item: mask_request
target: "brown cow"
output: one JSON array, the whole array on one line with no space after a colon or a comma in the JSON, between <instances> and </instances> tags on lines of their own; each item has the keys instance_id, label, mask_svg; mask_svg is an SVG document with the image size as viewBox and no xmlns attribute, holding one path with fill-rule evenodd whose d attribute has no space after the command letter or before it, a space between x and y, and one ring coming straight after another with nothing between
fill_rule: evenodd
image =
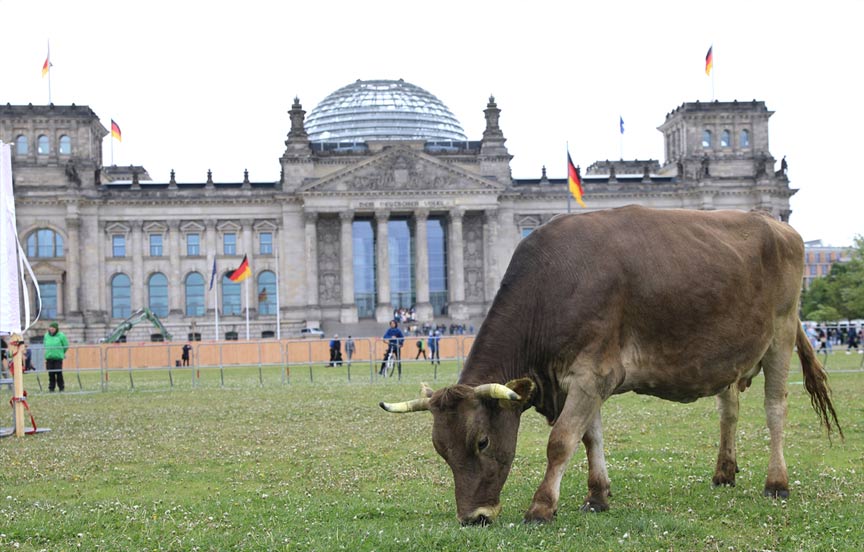
<instances>
[{"instance_id":1,"label":"brown cow","mask_svg":"<svg viewBox=\"0 0 864 552\"><path fill-rule=\"evenodd\" d=\"M735 441L739 394L762 369L764 373L766 418L770 436L770 456L764 492L767 497L788 497L788 476L782 449L789 363L796 344L812 404L830 433L833 423L843 436L831 400L826 376L801 328L797 311L805 258L802 240L792 228L761 212L654 210L633 206L587 214L559 216L520 242L456 385L433 392L424 386L421 399L380 406L391 412L430 410L433 415L433 444L454 473L458 519L464 524L488 523L500 512L499 495L512 463L521 413L532 406L553 425L547 447L547 470L525 516L526 521L549 521L556 514L562 475L581 438L589 460L588 493L582 510L606 511L610 489L602 443L601 406L611 395L632 391L684 403L716 394L720 417L720 444L713 484L734 486L737 463Z\"/></svg>"}]
</instances>

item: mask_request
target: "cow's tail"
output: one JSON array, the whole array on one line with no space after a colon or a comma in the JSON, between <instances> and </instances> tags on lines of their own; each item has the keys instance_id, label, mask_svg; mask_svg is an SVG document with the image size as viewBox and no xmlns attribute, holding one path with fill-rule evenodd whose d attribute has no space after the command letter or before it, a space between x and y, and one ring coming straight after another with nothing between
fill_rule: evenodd
<instances>
[{"instance_id":1,"label":"cow's tail","mask_svg":"<svg viewBox=\"0 0 864 552\"><path fill-rule=\"evenodd\" d=\"M816 354L802 326L799 321L797 331L796 344L797 353L802 367L805 388L810 396L812 406L820 417L821 421L830 435L832 428L836 428L843 439L843 433L830 397L831 391L827 381L828 376L818 359Z\"/></svg>"}]
</instances>

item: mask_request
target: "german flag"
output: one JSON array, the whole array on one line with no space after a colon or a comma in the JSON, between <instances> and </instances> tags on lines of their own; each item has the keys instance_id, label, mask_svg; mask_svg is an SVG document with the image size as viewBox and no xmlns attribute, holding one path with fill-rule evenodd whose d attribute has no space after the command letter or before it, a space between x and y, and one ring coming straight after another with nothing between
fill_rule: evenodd
<instances>
[{"instance_id":1,"label":"german flag","mask_svg":"<svg viewBox=\"0 0 864 552\"><path fill-rule=\"evenodd\" d=\"M581 180L581 178L577 169L574 165L568 150L567 154L568 184L569 190L579 205L584 208L586 206L583 200L583 190Z\"/></svg>"},{"instance_id":2,"label":"german flag","mask_svg":"<svg viewBox=\"0 0 864 552\"><path fill-rule=\"evenodd\" d=\"M251 270L248 261L247 256L244 255L244 258L240 265L228 278L233 282L241 282L251 276Z\"/></svg>"},{"instance_id":3,"label":"german flag","mask_svg":"<svg viewBox=\"0 0 864 552\"><path fill-rule=\"evenodd\" d=\"M709 49L706 55L705 62L705 71L706 75L710 75L710 73L713 67L713 44Z\"/></svg>"},{"instance_id":4,"label":"german flag","mask_svg":"<svg viewBox=\"0 0 864 552\"><path fill-rule=\"evenodd\" d=\"M122 142L122 135L121 130L118 124L112 119L111 122L111 133L112 137L117 139L117 140Z\"/></svg>"},{"instance_id":5,"label":"german flag","mask_svg":"<svg viewBox=\"0 0 864 552\"><path fill-rule=\"evenodd\" d=\"M47 56L42 68L42 77L45 77L49 72L50 68L52 65L50 62L50 56L51 55Z\"/></svg>"}]
</instances>

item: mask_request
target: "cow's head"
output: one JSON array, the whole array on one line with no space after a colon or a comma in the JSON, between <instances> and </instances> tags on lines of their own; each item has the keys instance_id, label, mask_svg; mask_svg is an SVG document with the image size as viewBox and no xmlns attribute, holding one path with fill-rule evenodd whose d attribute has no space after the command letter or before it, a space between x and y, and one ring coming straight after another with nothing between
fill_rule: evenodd
<instances>
[{"instance_id":1,"label":"cow's head","mask_svg":"<svg viewBox=\"0 0 864 552\"><path fill-rule=\"evenodd\" d=\"M421 398L401 403L379 403L386 411L398 413L430 410L433 416L433 443L436 450L450 466L454 476L458 519L463 524L485 524L491 522L500 512L500 492L508 476L514 456L521 413L527 406L535 385L529 378L510 381L506 384L486 384L475 387L459 384L434 391L424 385L421 390Z\"/></svg>"}]
</instances>

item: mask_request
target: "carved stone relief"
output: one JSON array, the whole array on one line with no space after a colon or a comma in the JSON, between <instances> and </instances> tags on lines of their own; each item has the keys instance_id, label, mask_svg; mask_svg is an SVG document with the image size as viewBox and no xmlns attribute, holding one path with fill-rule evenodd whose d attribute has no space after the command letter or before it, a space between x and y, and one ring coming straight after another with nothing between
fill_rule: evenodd
<instances>
[{"instance_id":1,"label":"carved stone relief","mask_svg":"<svg viewBox=\"0 0 864 552\"><path fill-rule=\"evenodd\" d=\"M322 217L317 220L318 252L318 282L319 300L321 305L341 305L341 268L340 258L341 244L340 240L341 224L338 217Z\"/></svg>"},{"instance_id":2,"label":"carved stone relief","mask_svg":"<svg viewBox=\"0 0 864 552\"><path fill-rule=\"evenodd\" d=\"M471 302L483 302L485 297L484 290L483 219L483 213L467 213L463 219L463 259L465 282L465 300Z\"/></svg>"}]
</instances>

